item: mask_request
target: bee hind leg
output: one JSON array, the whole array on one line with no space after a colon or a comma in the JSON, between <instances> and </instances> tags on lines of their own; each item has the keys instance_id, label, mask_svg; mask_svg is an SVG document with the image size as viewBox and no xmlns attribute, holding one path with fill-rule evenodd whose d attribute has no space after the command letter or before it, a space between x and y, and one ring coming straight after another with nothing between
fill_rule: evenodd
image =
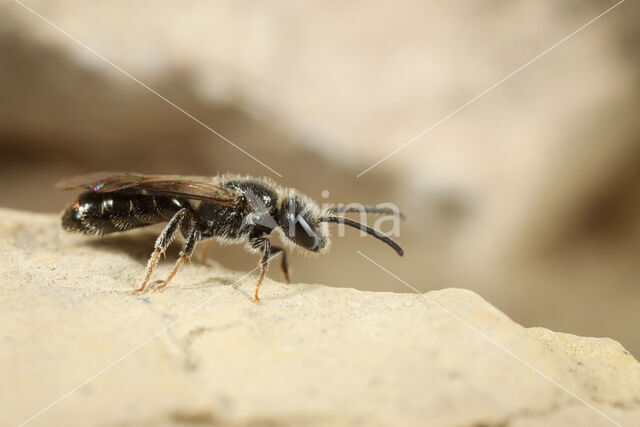
<instances>
[{"instance_id":1,"label":"bee hind leg","mask_svg":"<svg viewBox=\"0 0 640 427\"><path fill-rule=\"evenodd\" d=\"M137 295L144 292L149 281L152 273L158 262L160 254L164 254L167 248L171 243L178 226L187 218L191 219L192 212L187 209L183 208L172 217L156 240L155 247L153 252L147 264L144 281L140 288L132 294Z\"/></svg>"},{"instance_id":2,"label":"bee hind leg","mask_svg":"<svg viewBox=\"0 0 640 427\"><path fill-rule=\"evenodd\" d=\"M199 231L194 227L189 233L182 250L181 250L179 258L174 267L165 281L160 285L155 288L155 291L159 291L164 289L175 275L180 269L186 260L190 259L193 253L196 244L199 239L200 235Z\"/></svg>"}]
</instances>

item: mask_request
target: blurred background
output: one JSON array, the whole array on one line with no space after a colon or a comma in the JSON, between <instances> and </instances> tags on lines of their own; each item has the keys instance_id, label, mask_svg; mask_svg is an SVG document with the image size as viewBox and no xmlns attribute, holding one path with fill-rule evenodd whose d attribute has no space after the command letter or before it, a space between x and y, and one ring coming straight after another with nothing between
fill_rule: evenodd
<instances>
[{"instance_id":1,"label":"blurred background","mask_svg":"<svg viewBox=\"0 0 640 427\"><path fill-rule=\"evenodd\" d=\"M399 292L412 292L356 253L358 249L421 291L453 287L472 289L524 326L540 326L581 335L612 337L640 356L640 197L640 26L640 4L628 0L362 176L357 175L616 3L612 1L466 1L325 2L179 1L100 2L27 0L28 6L113 63L106 62L17 3L4 0L0 3L0 206L41 212L60 213L76 194L57 192L52 185L64 176L97 171L127 171L213 175L227 171L269 177L299 189L320 202L396 203L408 215L398 239L407 253L402 259L376 240L359 237L355 231L333 241L331 254L315 259L293 255L293 281ZM250 270L257 261L240 247L213 247L210 256L228 268ZM121 68L281 174L282 179L111 65ZM279 279L276 267L270 276Z\"/></svg>"}]
</instances>

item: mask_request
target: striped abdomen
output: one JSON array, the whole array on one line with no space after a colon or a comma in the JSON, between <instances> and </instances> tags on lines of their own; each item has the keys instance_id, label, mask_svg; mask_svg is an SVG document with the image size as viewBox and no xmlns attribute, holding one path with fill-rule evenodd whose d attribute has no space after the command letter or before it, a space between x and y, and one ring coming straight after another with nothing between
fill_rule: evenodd
<instances>
[{"instance_id":1,"label":"striped abdomen","mask_svg":"<svg viewBox=\"0 0 640 427\"><path fill-rule=\"evenodd\" d=\"M128 230L170 220L173 215L181 209L189 206L189 201L168 197L131 194L120 192L101 193L97 192L85 192L64 212L62 219L62 227L68 231L99 235Z\"/></svg>"}]
</instances>

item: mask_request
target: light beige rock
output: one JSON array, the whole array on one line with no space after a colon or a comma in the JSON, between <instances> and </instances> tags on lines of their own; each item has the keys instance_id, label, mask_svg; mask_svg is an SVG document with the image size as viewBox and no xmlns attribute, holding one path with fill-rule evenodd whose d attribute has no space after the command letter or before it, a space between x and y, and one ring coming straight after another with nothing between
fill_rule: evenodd
<instances>
[{"instance_id":1,"label":"light beige rock","mask_svg":"<svg viewBox=\"0 0 640 427\"><path fill-rule=\"evenodd\" d=\"M613 423L566 391L571 391L621 425L640 424L640 365L620 344L609 339L583 338L536 328L527 329L515 323L477 295L466 290L448 289L421 295L365 292L301 284L286 285L268 279L262 289L263 304L251 302L255 277L228 271L212 262L186 265L166 292L135 297L130 294L139 282L155 236L146 230L100 239L62 233L56 216L0 210L0 411L5 426L31 420L30 425L397 425L474 426L483 425L609 425ZM166 275L176 257L173 250L157 270L156 279Z\"/></svg>"}]
</instances>

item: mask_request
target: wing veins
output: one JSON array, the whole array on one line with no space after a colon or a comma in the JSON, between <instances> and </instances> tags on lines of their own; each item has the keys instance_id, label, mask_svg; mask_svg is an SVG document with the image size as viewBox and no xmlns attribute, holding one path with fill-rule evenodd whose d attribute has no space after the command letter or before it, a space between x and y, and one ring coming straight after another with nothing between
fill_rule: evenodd
<instances>
[{"instance_id":1,"label":"wing veins","mask_svg":"<svg viewBox=\"0 0 640 427\"><path fill-rule=\"evenodd\" d=\"M229 206L237 205L242 198L241 194L232 190L213 184L211 177L170 175L147 175L136 173L109 173L102 172L78 176L61 181L56 185L59 189L66 190L84 188L92 191L105 193L119 191L134 194L162 195L172 197L179 197L196 200L213 202Z\"/></svg>"}]
</instances>

